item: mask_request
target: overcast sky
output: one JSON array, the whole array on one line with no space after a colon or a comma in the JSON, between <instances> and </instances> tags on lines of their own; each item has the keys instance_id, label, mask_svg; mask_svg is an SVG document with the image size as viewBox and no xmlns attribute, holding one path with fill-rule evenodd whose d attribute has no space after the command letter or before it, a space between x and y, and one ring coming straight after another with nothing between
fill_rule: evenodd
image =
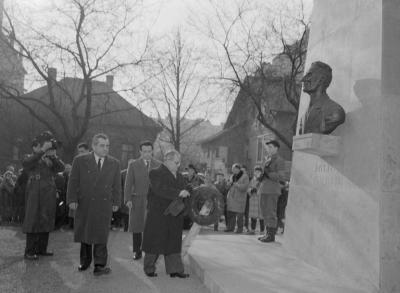
<instances>
[{"instance_id":1,"label":"overcast sky","mask_svg":"<svg viewBox=\"0 0 400 293\"><path fill-rule=\"evenodd\" d=\"M145 19L144 24L153 36L162 36L169 33L179 27L187 27L188 19L192 18L200 9L203 13L207 10L208 0L144 0L145 5L148 7L143 18ZM53 1L65 1L63 0L18 0L18 5L26 11L37 21L44 20L47 18L39 16L46 15L46 10L51 6ZM220 103L217 107L213 107L214 111L207 117L215 124L223 123L229 110L231 103ZM276 5L281 4L285 0L248 0L252 3L257 3L266 10L273 9ZM214 45L206 43L209 41L204 37L190 29L190 36L194 42L198 41L198 45L207 46L211 47ZM305 10L308 15L311 10L312 6L312 0L303 0L305 6ZM151 109L142 109L150 115L155 115L151 113ZM116 78L115 87L122 86ZM296 0L287 0L288 4ZM7 6L8 2L14 0L5 0ZM29 87L29 82L25 83ZM226 3L230 4L229 0ZM28 87L28 90L33 89ZM32 83L31 86L35 87ZM199 115L198 113L193 115Z\"/></svg>"}]
</instances>

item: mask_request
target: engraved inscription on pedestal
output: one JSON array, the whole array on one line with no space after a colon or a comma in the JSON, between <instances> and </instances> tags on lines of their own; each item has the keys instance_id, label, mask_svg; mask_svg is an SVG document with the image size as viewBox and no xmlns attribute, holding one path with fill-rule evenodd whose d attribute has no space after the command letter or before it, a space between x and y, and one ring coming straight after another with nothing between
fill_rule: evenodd
<instances>
[{"instance_id":1,"label":"engraved inscription on pedestal","mask_svg":"<svg viewBox=\"0 0 400 293\"><path fill-rule=\"evenodd\" d=\"M340 147L341 141L340 137L336 136L319 134L315 133L310 133L308 134L298 135L293 138L293 144L292 149L295 151L300 151L308 153L317 155L322 157L325 156L335 156L339 154Z\"/></svg>"}]
</instances>

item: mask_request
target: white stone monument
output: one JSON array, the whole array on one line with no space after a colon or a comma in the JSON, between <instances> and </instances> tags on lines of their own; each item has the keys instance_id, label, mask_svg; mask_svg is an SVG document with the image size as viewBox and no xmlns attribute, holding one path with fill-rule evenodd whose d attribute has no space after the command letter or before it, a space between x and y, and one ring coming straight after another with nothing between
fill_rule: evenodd
<instances>
[{"instance_id":1,"label":"white stone monument","mask_svg":"<svg viewBox=\"0 0 400 293\"><path fill-rule=\"evenodd\" d=\"M315 61L323 61L333 68L333 80L327 91L331 99L342 105L346 112L346 122L338 127L331 135L340 137L337 154L322 156L317 153L294 150L284 244L299 257L311 264L352 283L366 292L400 292L400 0L315 0L311 23L306 69ZM306 112L308 104L308 95L303 93L301 97L300 115Z\"/></svg>"}]
</instances>

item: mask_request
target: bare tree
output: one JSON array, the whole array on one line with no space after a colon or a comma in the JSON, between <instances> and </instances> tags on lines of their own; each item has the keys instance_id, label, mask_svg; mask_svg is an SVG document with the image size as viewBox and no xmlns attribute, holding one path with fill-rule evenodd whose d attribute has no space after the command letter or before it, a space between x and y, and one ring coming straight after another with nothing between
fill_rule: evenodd
<instances>
[{"instance_id":1,"label":"bare tree","mask_svg":"<svg viewBox=\"0 0 400 293\"><path fill-rule=\"evenodd\" d=\"M213 13L207 13L200 25L192 23L196 29L210 38L216 45L219 74L217 78L234 86L251 100L256 111L256 116L260 123L270 130L287 146L291 148L293 130L284 131L277 126L274 119L276 114L267 92L271 79L280 79L287 101L293 106L294 112L298 111L300 95L300 79L303 73L308 37L308 23L304 14L304 8L301 0L299 7L281 7L281 12L274 8L266 15L259 6L253 6L251 2L245 0L230 2L230 9L226 9L226 2L223 6L220 1L209 0ZM280 58L281 68L274 68L275 72L271 72L267 67L272 67L267 63L274 58Z\"/></svg>"},{"instance_id":2,"label":"bare tree","mask_svg":"<svg viewBox=\"0 0 400 293\"><path fill-rule=\"evenodd\" d=\"M38 29L33 26L9 13L5 13L6 24L3 28L3 34L12 36L13 42L5 42L2 38L3 46L7 46L23 58L32 76L39 81L44 81L47 88L47 93L46 97L27 95L7 84L0 84L1 98L12 101L24 109L44 126L64 141L64 150L67 158L71 160L76 146L85 135L92 120L100 116L126 110L106 108L112 89L102 92L94 91L93 86L95 79L129 68L134 68L143 62L147 51L147 36L144 36L143 44L141 52L121 51L121 47L132 37L137 21L140 16L140 1L129 1L120 0L114 1L96 0L69 0L51 11L54 15ZM62 75L79 78L80 82L71 87L68 83L57 81L48 69L56 66L62 69ZM106 96L103 109L94 109L94 99L100 96Z\"/></svg>"},{"instance_id":3,"label":"bare tree","mask_svg":"<svg viewBox=\"0 0 400 293\"><path fill-rule=\"evenodd\" d=\"M194 113L199 107L203 107L210 103L212 99L204 98L206 90L207 77L202 77L199 73L199 60L194 49L187 44L183 39L181 32L178 30L173 36L169 38L164 48L157 51L152 58L153 62L148 72L152 74L155 70L159 72L143 89L143 94L150 102L158 118L158 122L163 128L165 133L160 135L159 139L164 142L170 143L176 150L180 151L183 138L204 121L205 115L199 119L195 119L192 123L185 123L189 115ZM203 113L207 113L206 109Z\"/></svg>"}]
</instances>

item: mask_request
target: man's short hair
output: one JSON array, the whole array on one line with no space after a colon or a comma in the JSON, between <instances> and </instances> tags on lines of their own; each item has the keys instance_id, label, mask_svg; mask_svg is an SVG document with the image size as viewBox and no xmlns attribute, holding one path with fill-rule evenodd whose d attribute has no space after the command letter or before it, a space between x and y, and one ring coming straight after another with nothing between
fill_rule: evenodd
<instances>
[{"instance_id":1,"label":"man's short hair","mask_svg":"<svg viewBox=\"0 0 400 293\"><path fill-rule=\"evenodd\" d=\"M83 142L81 143L79 143L77 147L77 149L84 148L85 150L89 150L89 147L87 143Z\"/></svg>"},{"instance_id":2,"label":"man's short hair","mask_svg":"<svg viewBox=\"0 0 400 293\"><path fill-rule=\"evenodd\" d=\"M254 168L254 172L257 171L263 172L263 168L259 165L256 165Z\"/></svg>"},{"instance_id":3,"label":"man's short hair","mask_svg":"<svg viewBox=\"0 0 400 293\"><path fill-rule=\"evenodd\" d=\"M268 145L272 145L279 149L280 147L280 143L276 140L271 140L269 141L268 141L264 144Z\"/></svg>"},{"instance_id":4,"label":"man's short hair","mask_svg":"<svg viewBox=\"0 0 400 293\"><path fill-rule=\"evenodd\" d=\"M151 141L145 140L147 141L142 141L139 146L139 149L142 150L142 147L145 146L151 146L153 150L154 146L153 148L153 143Z\"/></svg>"},{"instance_id":5,"label":"man's short hair","mask_svg":"<svg viewBox=\"0 0 400 293\"><path fill-rule=\"evenodd\" d=\"M179 158L180 161L181 157L181 156L179 152L175 150L170 150L166 152L164 156L164 161L168 161L173 160L176 158Z\"/></svg>"},{"instance_id":6,"label":"man's short hair","mask_svg":"<svg viewBox=\"0 0 400 293\"><path fill-rule=\"evenodd\" d=\"M241 169L241 165L238 163L234 163L232 167L235 168L239 169L240 170Z\"/></svg>"},{"instance_id":7,"label":"man's short hair","mask_svg":"<svg viewBox=\"0 0 400 293\"><path fill-rule=\"evenodd\" d=\"M102 133L99 133L95 135L94 136L92 140L92 144L94 145L97 145L99 139L109 140L108 136L106 134Z\"/></svg>"},{"instance_id":8,"label":"man's short hair","mask_svg":"<svg viewBox=\"0 0 400 293\"><path fill-rule=\"evenodd\" d=\"M320 61L316 61L311 64L317 66L320 71L323 75L324 76L323 83L324 84L322 84L325 89L329 86L332 80L332 69L329 65L325 63Z\"/></svg>"}]
</instances>

